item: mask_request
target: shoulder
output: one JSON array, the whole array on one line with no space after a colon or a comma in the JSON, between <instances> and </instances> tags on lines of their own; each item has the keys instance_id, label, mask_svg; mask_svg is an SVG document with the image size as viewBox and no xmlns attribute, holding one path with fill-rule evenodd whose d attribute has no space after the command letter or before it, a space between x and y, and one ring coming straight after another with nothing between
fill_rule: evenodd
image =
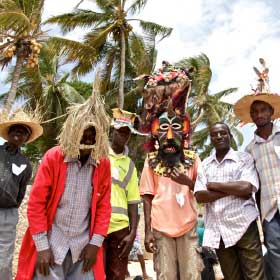
<instances>
[{"instance_id":1,"label":"shoulder","mask_svg":"<svg viewBox=\"0 0 280 280\"><path fill-rule=\"evenodd\" d=\"M102 157L104 158L99 159L97 166L99 170L99 172L104 173L104 174L108 172L110 169L110 159L106 157Z\"/></svg>"},{"instance_id":2,"label":"shoulder","mask_svg":"<svg viewBox=\"0 0 280 280\"><path fill-rule=\"evenodd\" d=\"M254 160L251 154L245 151L234 151L234 152L236 156L239 161L245 164L251 164Z\"/></svg>"},{"instance_id":3,"label":"shoulder","mask_svg":"<svg viewBox=\"0 0 280 280\"><path fill-rule=\"evenodd\" d=\"M208 165L212 162L213 158L213 156L211 155L207 157L203 160L201 165L203 166L203 167Z\"/></svg>"},{"instance_id":4,"label":"shoulder","mask_svg":"<svg viewBox=\"0 0 280 280\"><path fill-rule=\"evenodd\" d=\"M251 154L254 146L255 141L253 140L246 146L245 150L246 152Z\"/></svg>"},{"instance_id":5,"label":"shoulder","mask_svg":"<svg viewBox=\"0 0 280 280\"><path fill-rule=\"evenodd\" d=\"M46 162L53 161L57 163L61 161L62 160L64 160L64 156L62 151L60 147L58 146L56 146L50 149L45 153L43 157L42 162Z\"/></svg>"}]
</instances>

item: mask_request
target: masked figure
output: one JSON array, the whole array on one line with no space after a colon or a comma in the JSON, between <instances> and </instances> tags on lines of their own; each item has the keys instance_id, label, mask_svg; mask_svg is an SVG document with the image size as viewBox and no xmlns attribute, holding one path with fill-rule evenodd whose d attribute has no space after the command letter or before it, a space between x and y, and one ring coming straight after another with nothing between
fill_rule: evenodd
<instances>
[{"instance_id":1,"label":"masked figure","mask_svg":"<svg viewBox=\"0 0 280 280\"><path fill-rule=\"evenodd\" d=\"M177 68L164 61L162 68L151 76L147 77L143 95L144 101L144 112L142 116L143 121L142 130L146 132L150 132L151 136L145 146L148 152L140 182L140 190L144 203L145 225L145 246L147 251L154 253L155 269L157 273L157 279L180 280L200 279L200 272L202 268L202 261L196 250L198 243L196 229L197 215L194 204L193 188L198 165L200 161L194 150L190 146L190 120L186 108L189 93L191 89L191 80L189 72L184 69Z\"/></svg>"}]
</instances>

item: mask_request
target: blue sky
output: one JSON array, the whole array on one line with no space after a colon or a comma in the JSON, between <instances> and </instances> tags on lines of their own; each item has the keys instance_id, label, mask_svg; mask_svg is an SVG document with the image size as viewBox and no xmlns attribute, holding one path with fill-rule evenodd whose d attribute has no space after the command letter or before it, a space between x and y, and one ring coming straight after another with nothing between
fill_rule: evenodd
<instances>
[{"instance_id":1,"label":"blue sky","mask_svg":"<svg viewBox=\"0 0 280 280\"><path fill-rule=\"evenodd\" d=\"M242 96L250 92L250 85L255 83L255 75L251 66L258 66L258 57L264 57L270 69L270 82L272 91L278 92L280 88L278 74L280 67L280 57L278 53L280 49L280 0L274 0L197 0L193 1L187 0L149 0L145 8L139 15L143 19L153 21L166 26L173 27L172 35L158 44L158 65L164 60L175 62L185 57L197 55L203 52L210 58L213 76L209 91L214 92L231 87L238 87L239 91L226 100L233 103ZM71 11L78 1L70 0L65 1L45 0L44 18ZM252 136L253 130L252 125L246 125L242 129L246 138L245 144ZM77 30L66 36L76 39L80 39L82 35L82 30ZM0 93L8 86L3 83L5 76L4 70L0 74ZM94 8L94 1L84 1L80 8Z\"/></svg>"}]
</instances>

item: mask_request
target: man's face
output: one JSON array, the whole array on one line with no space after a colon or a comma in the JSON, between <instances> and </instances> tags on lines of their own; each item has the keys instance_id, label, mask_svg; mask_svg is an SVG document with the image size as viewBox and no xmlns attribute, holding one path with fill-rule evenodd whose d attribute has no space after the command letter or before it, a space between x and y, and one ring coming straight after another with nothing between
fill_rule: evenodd
<instances>
[{"instance_id":1,"label":"man's face","mask_svg":"<svg viewBox=\"0 0 280 280\"><path fill-rule=\"evenodd\" d=\"M128 143L131 135L131 130L127 127L122 127L118 129L114 128L113 133L112 140L112 144L123 147Z\"/></svg>"},{"instance_id":2,"label":"man's face","mask_svg":"<svg viewBox=\"0 0 280 280\"><path fill-rule=\"evenodd\" d=\"M210 136L211 142L217 151L218 150L222 150L229 149L230 147L231 134L230 133L228 130L227 126L223 124L215 124L210 130Z\"/></svg>"},{"instance_id":3,"label":"man's face","mask_svg":"<svg viewBox=\"0 0 280 280\"><path fill-rule=\"evenodd\" d=\"M257 101L259 102L254 102L251 106L250 111L250 115L253 121L256 125L257 127L261 127L266 125L271 122L271 119L273 114L273 110L271 106L267 103L262 101Z\"/></svg>"},{"instance_id":4,"label":"man's face","mask_svg":"<svg viewBox=\"0 0 280 280\"><path fill-rule=\"evenodd\" d=\"M24 126L18 125L14 125L9 129L8 138L8 143L18 147L22 146L29 138L30 135L28 131Z\"/></svg>"},{"instance_id":5,"label":"man's face","mask_svg":"<svg viewBox=\"0 0 280 280\"><path fill-rule=\"evenodd\" d=\"M94 127L92 126L84 130L83 136L80 142L84 155L85 153L89 154L91 151L93 147L91 146L95 145L96 141L96 131Z\"/></svg>"}]
</instances>

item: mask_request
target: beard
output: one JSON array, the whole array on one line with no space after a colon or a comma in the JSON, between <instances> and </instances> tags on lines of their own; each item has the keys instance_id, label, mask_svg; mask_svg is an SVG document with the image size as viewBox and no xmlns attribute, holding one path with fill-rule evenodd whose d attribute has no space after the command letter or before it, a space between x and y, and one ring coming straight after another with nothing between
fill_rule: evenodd
<instances>
[{"instance_id":1,"label":"beard","mask_svg":"<svg viewBox=\"0 0 280 280\"><path fill-rule=\"evenodd\" d=\"M163 149L160 148L159 151L158 158L163 162L166 167L171 167L171 168L175 166L178 161L180 161L182 155L182 151L178 150L174 153L170 154L171 153L165 153Z\"/></svg>"}]
</instances>

